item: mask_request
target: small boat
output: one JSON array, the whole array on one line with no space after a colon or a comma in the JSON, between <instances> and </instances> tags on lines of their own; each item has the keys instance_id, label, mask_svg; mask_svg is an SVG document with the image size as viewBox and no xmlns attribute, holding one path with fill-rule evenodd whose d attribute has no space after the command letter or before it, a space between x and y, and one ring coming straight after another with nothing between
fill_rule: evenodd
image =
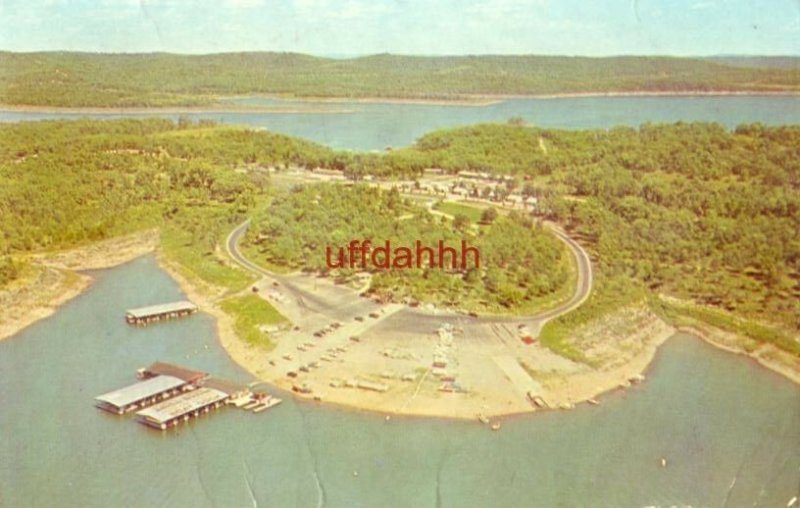
<instances>
[{"instance_id":1,"label":"small boat","mask_svg":"<svg viewBox=\"0 0 800 508\"><path fill-rule=\"evenodd\" d=\"M278 405L283 402L283 400L279 398L270 396L270 397L262 402L262 403L265 407L265 409L273 407Z\"/></svg>"},{"instance_id":2,"label":"small boat","mask_svg":"<svg viewBox=\"0 0 800 508\"><path fill-rule=\"evenodd\" d=\"M248 396L241 397L233 400L232 404L238 408L240 408L249 403L253 400L251 398L248 394Z\"/></svg>"},{"instance_id":3,"label":"small boat","mask_svg":"<svg viewBox=\"0 0 800 508\"><path fill-rule=\"evenodd\" d=\"M275 397L271 397L266 399L253 408L253 413L260 413L261 411L265 411L270 408L274 407L283 402L283 399L279 399Z\"/></svg>"},{"instance_id":4,"label":"small boat","mask_svg":"<svg viewBox=\"0 0 800 508\"><path fill-rule=\"evenodd\" d=\"M494 431L496 431L500 430L501 426L501 422L497 422L491 425L491 429Z\"/></svg>"},{"instance_id":5,"label":"small boat","mask_svg":"<svg viewBox=\"0 0 800 508\"><path fill-rule=\"evenodd\" d=\"M588 399L587 402L592 405L598 405L601 403L595 399Z\"/></svg>"},{"instance_id":6,"label":"small boat","mask_svg":"<svg viewBox=\"0 0 800 508\"><path fill-rule=\"evenodd\" d=\"M478 420L482 423L484 424L488 424L490 423L490 419L483 414L481 413L480 412L477 416Z\"/></svg>"},{"instance_id":7,"label":"small boat","mask_svg":"<svg viewBox=\"0 0 800 508\"><path fill-rule=\"evenodd\" d=\"M548 405L546 401L540 396L529 393L528 396L530 401L537 407L543 409L548 407Z\"/></svg>"}]
</instances>

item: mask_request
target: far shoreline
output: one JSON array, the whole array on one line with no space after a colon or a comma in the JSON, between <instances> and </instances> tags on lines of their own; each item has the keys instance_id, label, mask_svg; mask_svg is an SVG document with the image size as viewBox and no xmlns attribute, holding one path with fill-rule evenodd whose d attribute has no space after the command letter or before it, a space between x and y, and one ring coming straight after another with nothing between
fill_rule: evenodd
<instances>
[{"instance_id":1,"label":"far shoreline","mask_svg":"<svg viewBox=\"0 0 800 508\"><path fill-rule=\"evenodd\" d=\"M770 91L725 90L705 91L600 91L557 93L509 94L473 94L455 95L451 98L393 97L372 96L358 97L296 96L273 94L254 94L223 96L217 97L217 102L194 106L54 106L11 104L0 104L0 112L19 113L95 114L102 115L127 114L175 114L230 113L296 114L311 113L320 114L324 113L335 114L351 113L355 110L344 108L311 108L230 104L233 100L250 98L303 103L350 104L425 105L464 107L484 107L498 104L509 100L526 99L551 100L585 98L635 98L658 97L664 98L677 97L685 98L698 97L800 97L800 90Z\"/></svg>"}]
</instances>

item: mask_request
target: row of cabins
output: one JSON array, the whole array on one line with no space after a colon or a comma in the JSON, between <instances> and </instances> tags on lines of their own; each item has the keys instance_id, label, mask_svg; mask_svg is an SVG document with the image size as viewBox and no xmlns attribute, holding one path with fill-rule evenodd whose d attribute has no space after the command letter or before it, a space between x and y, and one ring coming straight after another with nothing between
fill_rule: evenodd
<instances>
[{"instance_id":1,"label":"row of cabins","mask_svg":"<svg viewBox=\"0 0 800 508\"><path fill-rule=\"evenodd\" d=\"M188 369L168 363L157 362L147 367L139 370L137 375L141 381L129 386L95 397L96 407L120 415L136 411L137 421L151 427L163 430L218 408L230 399L234 399L250 393L247 387L228 381L212 377L207 373Z\"/></svg>"},{"instance_id":2,"label":"row of cabins","mask_svg":"<svg viewBox=\"0 0 800 508\"><path fill-rule=\"evenodd\" d=\"M481 188L476 187L472 188L466 187L462 181L454 183L434 183L417 185L410 183L400 183L397 187L400 192L410 194L416 194L440 196L446 199L479 199L496 203L513 208L520 208L524 209L531 208L535 209L538 205L538 198L534 196L527 196L515 192L509 193L503 192L497 187L493 188L490 183Z\"/></svg>"}]
</instances>

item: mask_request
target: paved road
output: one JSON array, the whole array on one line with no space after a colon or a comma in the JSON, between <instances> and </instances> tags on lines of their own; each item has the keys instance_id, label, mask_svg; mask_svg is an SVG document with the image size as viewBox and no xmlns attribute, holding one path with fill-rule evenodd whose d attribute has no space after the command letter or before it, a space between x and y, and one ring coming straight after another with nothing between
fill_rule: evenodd
<instances>
[{"instance_id":1,"label":"paved road","mask_svg":"<svg viewBox=\"0 0 800 508\"><path fill-rule=\"evenodd\" d=\"M520 341L512 340L509 344L507 334L513 339L517 331L513 324L526 324L534 335L538 335L545 322L567 313L581 305L589 297L593 282L591 263L585 250L554 224L545 224L557 237L567 245L575 258L577 267L577 285L572 297L557 307L532 316L521 317L488 316L476 318L450 312L430 311L419 308L402 307L396 304L385 306L361 297L352 289L336 286L326 281L318 285L313 277L275 274L258 266L243 255L238 248L238 243L250 224L249 220L241 224L231 232L226 241L226 249L231 258L247 269L283 286L282 292L295 299L300 314L292 321L306 329L315 329L333 321L343 321L352 326L354 317L380 314L380 319L369 319L359 324L362 328L357 335L368 333L374 336L391 337L401 334L428 334L446 323L454 325L472 338L494 337L509 347L505 353L491 357L493 361L515 388L518 396L526 400L531 395L544 396L542 385L532 378L518 360ZM505 335L499 331L505 329Z\"/></svg>"},{"instance_id":2,"label":"paved road","mask_svg":"<svg viewBox=\"0 0 800 508\"><path fill-rule=\"evenodd\" d=\"M546 322L565 314L580 306L590 295L593 284L592 266L588 255L583 248L555 224L546 223L547 227L563 242L567 245L576 260L577 270L577 279L576 290L570 299L556 307L532 316L522 317L505 317L501 316L474 318L470 320L484 323L507 322L529 323L539 328ZM245 257L238 248L239 241L251 223L249 219L233 229L226 241L226 249L231 258L245 268L255 273L272 279L281 283L284 287L296 300L299 306L324 314L336 319L335 313L341 302L333 302L326 298L321 298L312 291L302 288L292 282L291 277L273 273L257 265ZM423 310L408 308L396 314L395 319L389 319L387 325L394 324L400 325L400 321L405 321L403 328L407 330L409 326L408 318L412 316L415 327L421 326L428 330L435 329L437 324L457 317L464 320L463 315L446 312L431 313Z\"/></svg>"}]
</instances>

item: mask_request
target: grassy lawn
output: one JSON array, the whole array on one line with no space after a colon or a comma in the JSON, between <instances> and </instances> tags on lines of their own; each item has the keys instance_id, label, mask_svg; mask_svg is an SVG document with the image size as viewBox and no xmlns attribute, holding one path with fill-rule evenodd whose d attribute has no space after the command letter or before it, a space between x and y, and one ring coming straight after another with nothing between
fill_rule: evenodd
<instances>
[{"instance_id":1,"label":"grassy lawn","mask_svg":"<svg viewBox=\"0 0 800 508\"><path fill-rule=\"evenodd\" d=\"M254 276L244 270L228 265L213 252L205 251L193 241L192 234L178 227L170 225L162 229L161 246L168 258L176 262L188 275L196 277L207 283L234 291L241 290L253 282ZM221 245L225 240L220 240Z\"/></svg>"},{"instance_id":2,"label":"grassy lawn","mask_svg":"<svg viewBox=\"0 0 800 508\"><path fill-rule=\"evenodd\" d=\"M443 201L438 203L434 207L434 209L441 212L455 216L459 214L466 216L472 223L478 223L485 208L452 202L447 202Z\"/></svg>"},{"instance_id":3,"label":"grassy lawn","mask_svg":"<svg viewBox=\"0 0 800 508\"><path fill-rule=\"evenodd\" d=\"M221 302L221 309L234 318L234 329L240 339L251 345L271 349L274 345L267 334L259 330L259 326L279 324L286 322L286 318L279 313L275 308L262 298L253 294L244 296L230 298Z\"/></svg>"}]
</instances>

